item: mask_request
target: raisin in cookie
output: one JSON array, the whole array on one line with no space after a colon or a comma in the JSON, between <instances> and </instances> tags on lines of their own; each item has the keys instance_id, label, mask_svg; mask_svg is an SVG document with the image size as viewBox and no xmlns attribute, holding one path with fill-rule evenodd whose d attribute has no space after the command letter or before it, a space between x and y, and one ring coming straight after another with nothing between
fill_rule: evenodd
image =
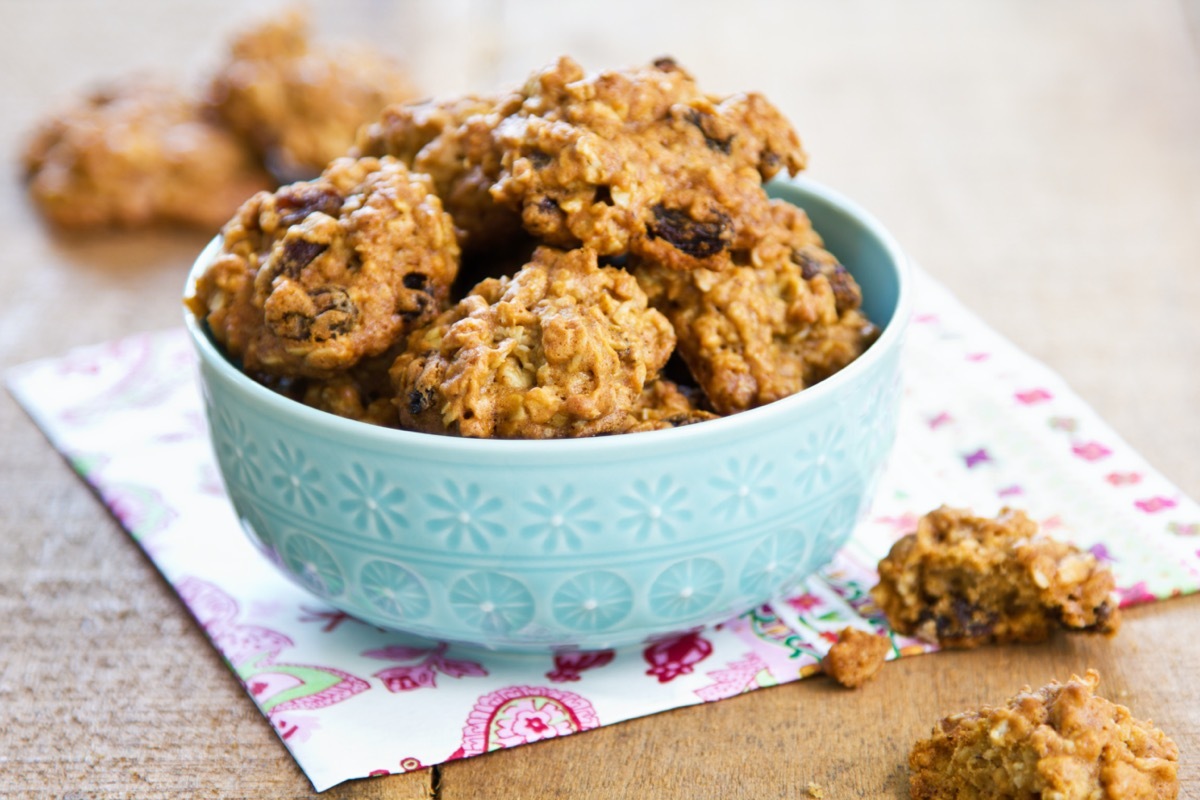
<instances>
[{"instance_id":1,"label":"raisin in cookie","mask_svg":"<svg viewBox=\"0 0 1200 800\"><path fill-rule=\"evenodd\" d=\"M917 742L909 755L911 797L915 800L956 800L960 798L994 798L998 800L1045 798L1112 800L1170 800L1178 796L1178 746L1152 723L1134 718L1128 709L1094 694L1100 676L1091 669L1083 679L1075 676L1065 683L1052 682L1034 691L1027 687L1000 706L955 714L940 720L929 738Z\"/></svg>"},{"instance_id":2,"label":"raisin in cookie","mask_svg":"<svg viewBox=\"0 0 1200 800\"><path fill-rule=\"evenodd\" d=\"M236 136L207 117L201 105L183 92L147 79L139 78L95 91L69 109L43 123L28 144L23 157L30 194L46 217L64 228L89 228L105 226L137 227L165 221L215 230L251 195L272 185L268 175L254 162L253 155Z\"/></svg>"},{"instance_id":3,"label":"raisin in cookie","mask_svg":"<svg viewBox=\"0 0 1200 800\"><path fill-rule=\"evenodd\" d=\"M630 259L630 265L653 305L667 316L677 333L679 352L717 413L728 414L763 405L795 393L831 375L858 357L875 337L876 330L860 311L861 293L851 274L827 251L802 210L781 201L772 201L768 207L771 223L758 244L749 251L748 263L716 271L702 268L682 271L642 257Z\"/></svg>"},{"instance_id":4,"label":"raisin in cookie","mask_svg":"<svg viewBox=\"0 0 1200 800\"><path fill-rule=\"evenodd\" d=\"M560 247L587 246L606 256L633 252L670 268L723 267L731 262L731 253L752 248L769 216L762 182L784 168L793 174L805 166L805 157L793 127L765 98L755 92L720 98L702 93L691 76L670 59L662 59L645 68L587 75L575 61L565 57L526 82L521 108L498 123L493 134L504 157L500 177L491 190L495 198L520 212L526 230L545 241Z\"/></svg>"},{"instance_id":5,"label":"raisin in cookie","mask_svg":"<svg viewBox=\"0 0 1200 800\"><path fill-rule=\"evenodd\" d=\"M255 146L276 174L287 181L314 176L332 159L345 155L353 144L358 127L374 119L385 106L413 97L413 88L398 65L365 45L322 48L310 42L306 16L296 10L243 33L232 44L230 55L211 82L209 94L211 104L227 124Z\"/></svg>"},{"instance_id":6,"label":"raisin in cookie","mask_svg":"<svg viewBox=\"0 0 1200 800\"><path fill-rule=\"evenodd\" d=\"M663 316L647 306L645 296L631 275L612 267L598 267L595 251L584 249L564 251L543 247L535 251L532 261L511 277L485 280L459 303L409 339L408 351L397 359L391 371L403 428L473 437L528 438L579 437L627 430L645 388L666 362L675 343L671 328Z\"/></svg>"},{"instance_id":7,"label":"raisin in cookie","mask_svg":"<svg viewBox=\"0 0 1200 800\"><path fill-rule=\"evenodd\" d=\"M917 531L900 538L879 565L880 582L871 592L895 631L951 647L973 647L990 642L1041 641L1057 628L1112 634L1120 627L1112 573L1091 554L1042 534L1024 512L1004 508L996 519L978 517L965 510L941 507L920 519Z\"/></svg>"},{"instance_id":8,"label":"raisin in cookie","mask_svg":"<svg viewBox=\"0 0 1200 800\"><path fill-rule=\"evenodd\" d=\"M196 295L189 303L195 313L206 320L214 338L250 372L328 379L368 358L381 355L408 333L442 311L458 266L459 252L451 221L425 176L410 172L395 159L336 159L317 180L284 186L273 194L262 192L246 203L225 227L221 252L197 282Z\"/></svg>"}]
</instances>

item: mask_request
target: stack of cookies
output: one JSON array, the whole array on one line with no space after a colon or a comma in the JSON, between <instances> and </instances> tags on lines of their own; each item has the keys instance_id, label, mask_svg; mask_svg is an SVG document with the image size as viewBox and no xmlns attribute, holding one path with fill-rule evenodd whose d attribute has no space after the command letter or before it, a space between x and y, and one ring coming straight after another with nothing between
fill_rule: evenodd
<instances>
[{"instance_id":1,"label":"stack of cookies","mask_svg":"<svg viewBox=\"0 0 1200 800\"><path fill-rule=\"evenodd\" d=\"M756 92L717 97L703 93L689 74L668 58L637 69L588 74L564 57L511 92L390 106L377 122L360 129L353 153L330 164L320 178L254 196L226 227L222 253L199 282L191 305L220 345L256 379L301 401L342 416L419 431L472 437L561 438L661 429L737 413L793 394L843 368L870 344L876 331L860 310L861 290L796 207L769 198L762 184L783 170L794 174L806 164L797 133L777 109Z\"/></svg>"}]
</instances>

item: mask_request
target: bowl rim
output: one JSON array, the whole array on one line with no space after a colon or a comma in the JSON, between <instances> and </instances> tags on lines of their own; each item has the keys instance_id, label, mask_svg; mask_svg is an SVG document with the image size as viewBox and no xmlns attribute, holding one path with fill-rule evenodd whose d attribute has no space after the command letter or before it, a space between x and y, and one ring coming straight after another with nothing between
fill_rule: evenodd
<instances>
[{"instance_id":1,"label":"bowl rim","mask_svg":"<svg viewBox=\"0 0 1200 800\"><path fill-rule=\"evenodd\" d=\"M775 181L818 197L853 218L880 244L896 272L897 296L893 313L878 339L859 357L826 380L788 397L743 412L676 428L605 436L565 439L488 439L452 436L388 428L345 418L310 407L279 394L251 379L223 354L185 303L184 324L201 361L262 403L308 427L325 428L332 437L373 440L378 445L395 447L396 453L417 447L433 447L449 455L464 457L475 455L487 458L557 456L574 449L594 457L620 450L629 455L670 446L697 447L709 439L724 439L750 428L772 428L771 421L804 415L804 409L819 406L826 396L853 382L900 345L912 310L911 264L895 238L873 215L844 195L807 177L782 177ZM222 238L218 233L199 254L189 270L183 296L185 300L193 296L198 275L214 258Z\"/></svg>"}]
</instances>

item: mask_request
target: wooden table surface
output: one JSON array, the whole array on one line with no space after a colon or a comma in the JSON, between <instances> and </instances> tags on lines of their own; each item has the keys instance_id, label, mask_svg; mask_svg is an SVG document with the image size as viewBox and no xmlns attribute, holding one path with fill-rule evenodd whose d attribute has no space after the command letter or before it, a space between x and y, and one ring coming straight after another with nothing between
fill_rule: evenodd
<instances>
[{"instance_id":1,"label":"wooden table surface","mask_svg":"<svg viewBox=\"0 0 1200 800\"><path fill-rule=\"evenodd\" d=\"M812 156L810 175L857 199L885 222L915 258L997 329L1062 374L1120 433L1190 496L1200 496L1200 0L911 1L905 2L774 0L569 3L546 0L455 0L418 4L358 0L315 8L324 36L365 38L405 58L430 93L478 90L516 79L565 51L592 68L631 65L670 52L713 92L760 88L794 120ZM0 792L13 797L310 797L310 786L161 578L6 393L0 393ZM339 786L331 797L798 797L812 780L830 797L906 797L906 751L944 713L1002 699L1021 686L1098 667L1106 693L1156 721L1180 745L1182 796L1200 798L1200 596L1134 609L1117 638L1066 637L1047 644L904 659L859 692L839 691L825 679L809 680L414 773ZM0 368L138 331L178 326L184 269L210 234L172 231L71 237L48 232L25 200L16 161L19 144L34 122L88 82L141 69L194 78L215 61L230 33L273 6L226 0L8 1L3 7L4 111L0 119L0 341Z\"/></svg>"}]
</instances>

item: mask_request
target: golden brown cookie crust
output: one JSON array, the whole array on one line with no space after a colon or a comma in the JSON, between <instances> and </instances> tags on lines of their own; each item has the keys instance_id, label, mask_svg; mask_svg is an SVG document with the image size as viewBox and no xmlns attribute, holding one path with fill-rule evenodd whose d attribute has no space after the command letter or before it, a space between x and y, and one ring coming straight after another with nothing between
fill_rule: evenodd
<instances>
[{"instance_id":1,"label":"golden brown cookie crust","mask_svg":"<svg viewBox=\"0 0 1200 800\"><path fill-rule=\"evenodd\" d=\"M410 172L393 158L335 160L316 181L293 184L252 198L225 227L221 252L197 282L196 295L189 303L196 315L205 318L216 341L249 372L328 379L368 358L381 355L412 330L442 311L458 267L459 252L452 224L426 177Z\"/></svg>"},{"instance_id":2,"label":"golden brown cookie crust","mask_svg":"<svg viewBox=\"0 0 1200 800\"><path fill-rule=\"evenodd\" d=\"M859 309L862 294L853 278L826 249L803 211L780 200L769 204L771 224L749 255L748 263L716 271L705 269L680 271L646 259L631 259L631 266L653 305L666 315L676 330L680 354L718 413L730 414L776 401L830 376L861 355L877 333Z\"/></svg>"},{"instance_id":3,"label":"golden brown cookie crust","mask_svg":"<svg viewBox=\"0 0 1200 800\"><path fill-rule=\"evenodd\" d=\"M394 156L416 170L431 176L437 191L460 231L463 251L479 253L507 247L522 235L518 214L492 199L489 189L500 176L502 155L493 137L493 132L501 120L520 106L521 96L513 94L491 96L467 96L394 105L384 109L379 120L359 130L354 152L361 155Z\"/></svg>"},{"instance_id":4,"label":"golden brown cookie crust","mask_svg":"<svg viewBox=\"0 0 1200 800\"><path fill-rule=\"evenodd\" d=\"M184 224L215 231L247 197L273 184L240 140L208 117L199 103L183 92L144 77L114 84L93 92L62 113L43 122L26 147L23 160L31 196L46 217L64 228L137 227L160 223Z\"/></svg>"},{"instance_id":5,"label":"golden brown cookie crust","mask_svg":"<svg viewBox=\"0 0 1200 800\"><path fill-rule=\"evenodd\" d=\"M702 93L691 76L670 59L662 59L645 68L587 75L572 59L564 57L526 82L521 109L500 122L494 133L503 156L503 171L491 191L495 198L520 212L527 231L557 247L589 246L601 255L637 254L670 268L722 268L731 262L733 252L751 249L768 220L767 199L761 183L784 168L793 174L804 167L805 157L794 129L763 96L752 93L719 98Z\"/></svg>"},{"instance_id":6,"label":"golden brown cookie crust","mask_svg":"<svg viewBox=\"0 0 1200 800\"><path fill-rule=\"evenodd\" d=\"M631 410L631 419L620 426L620 432L634 432L671 429L718 418L716 414L701 408L703 397L697 390L690 390L664 378L660 378L647 384L641 396Z\"/></svg>"},{"instance_id":7,"label":"golden brown cookie crust","mask_svg":"<svg viewBox=\"0 0 1200 800\"><path fill-rule=\"evenodd\" d=\"M690 75L667 58L645 68L586 75L577 63L566 57L531 77L520 91L390 107L378 122L360 131L356 153L393 155L432 175L452 215L465 233L464 247L475 250L508 240L517 224L545 243L562 248L588 247L605 257L635 252L674 268L725 267L737 251L752 247L769 217L762 181L785 169L793 173L804 167L805 157L793 128L765 98L752 92L721 99L701 93Z\"/></svg>"},{"instance_id":8,"label":"golden brown cookie crust","mask_svg":"<svg viewBox=\"0 0 1200 800\"><path fill-rule=\"evenodd\" d=\"M974 516L971 511L942 507L922 517L915 532L900 538L879 565L880 582L871 593L895 631L949 647L973 647L991 642L1042 641L1057 629L1115 634L1120 622L1112 572L1093 555L1039 533L1038 526L1021 511L1004 508L995 519Z\"/></svg>"},{"instance_id":9,"label":"golden brown cookie crust","mask_svg":"<svg viewBox=\"0 0 1200 800\"><path fill-rule=\"evenodd\" d=\"M364 44L340 47L320 47L310 41L307 15L294 10L241 34L232 44L229 58L213 78L208 92L212 106L231 128L254 144L275 173L288 181L317 175L333 159L348 154L360 126L374 119L386 105L414 97L414 90L403 70L396 63Z\"/></svg>"},{"instance_id":10,"label":"golden brown cookie crust","mask_svg":"<svg viewBox=\"0 0 1200 800\"><path fill-rule=\"evenodd\" d=\"M831 648L821 663L823 671L847 688L858 688L873 678L884 664L892 645L888 637L865 632L852 627L846 627L839 634L838 640Z\"/></svg>"},{"instance_id":11,"label":"golden brown cookie crust","mask_svg":"<svg viewBox=\"0 0 1200 800\"><path fill-rule=\"evenodd\" d=\"M537 438L577 437L619 432L627 425L645 387L665 364L675 342L671 329L661 314L647 307L646 298L633 277L618 269L598 266L595 252L585 249L562 251L542 246L535 253L531 262L510 278L485 280L450 310L410 337L408 351L397 359L391 371L403 428L472 437Z\"/></svg>"},{"instance_id":12,"label":"golden brown cookie crust","mask_svg":"<svg viewBox=\"0 0 1200 800\"><path fill-rule=\"evenodd\" d=\"M940 721L929 738L916 742L909 756L911 797L915 800L957 800L961 798L993 798L997 800L1039 798L1126 800L1170 800L1178 796L1177 765L1179 754L1177 745L1152 723L1134 718L1128 709L1094 694L1100 675L1089 669L1084 679L1074 676L1065 683L1052 682L1034 691L1027 687L1001 706L954 714Z\"/></svg>"}]
</instances>

